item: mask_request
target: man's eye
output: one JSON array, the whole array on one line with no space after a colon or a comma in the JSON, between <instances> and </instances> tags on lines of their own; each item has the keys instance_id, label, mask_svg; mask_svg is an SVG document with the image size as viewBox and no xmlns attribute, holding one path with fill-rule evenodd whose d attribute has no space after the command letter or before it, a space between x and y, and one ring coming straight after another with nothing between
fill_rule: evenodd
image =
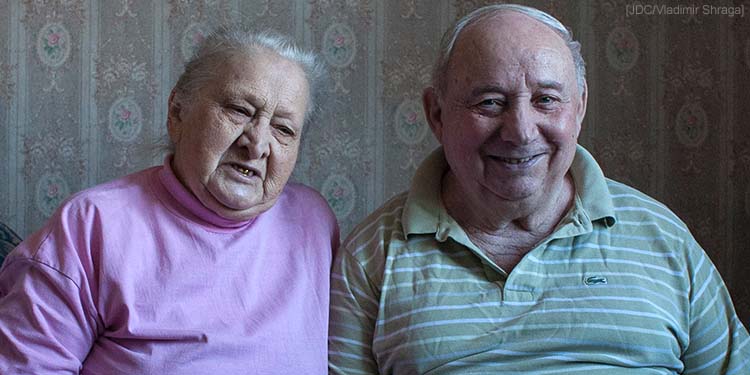
<instances>
[{"instance_id":1,"label":"man's eye","mask_svg":"<svg viewBox=\"0 0 750 375\"><path fill-rule=\"evenodd\" d=\"M488 108L502 107L504 105L503 104L500 100L496 99L485 99L478 104L479 107Z\"/></svg>"},{"instance_id":2,"label":"man's eye","mask_svg":"<svg viewBox=\"0 0 750 375\"><path fill-rule=\"evenodd\" d=\"M542 95L537 98L537 103L543 105L549 105L554 103L557 101L556 98L553 97L548 95Z\"/></svg>"}]
</instances>

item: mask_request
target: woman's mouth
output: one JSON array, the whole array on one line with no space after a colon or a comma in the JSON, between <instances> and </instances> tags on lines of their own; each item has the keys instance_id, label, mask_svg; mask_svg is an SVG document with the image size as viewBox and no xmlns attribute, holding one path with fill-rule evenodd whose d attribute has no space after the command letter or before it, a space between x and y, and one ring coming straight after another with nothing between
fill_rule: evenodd
<instances>
[{"instance_id":1,"label":"woman's mouth","mask_svg":"<svg viewBox=\"0 0 750 375\"><path fill-rule=\"evenodd\" d=\"M232 164L233 169L234 169L244 176L250 176L254 174L255 174L253 170L249 169L237 164Z\"/></svg>"}]
</instances>

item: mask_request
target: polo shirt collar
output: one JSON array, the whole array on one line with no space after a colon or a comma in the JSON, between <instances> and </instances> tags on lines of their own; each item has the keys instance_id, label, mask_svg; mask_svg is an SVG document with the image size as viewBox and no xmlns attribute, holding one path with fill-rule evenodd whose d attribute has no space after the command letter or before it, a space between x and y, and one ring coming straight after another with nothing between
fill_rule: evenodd
<instances>
[{"instance_id":1,"label":"polo shirt collar","mask_svg":"<svg viewBox=\"0 0 750 375\"><path fill-rule=\"evenodd\" d=\"M465 245L471 243L463 230L447 212L441 198L441 189L442 177L449 168L442 147L438 147L426 157L415 172L402 215L402 223L405 235L434 233L437 240L443 242L449 237ZM576 190L576 203L572 213L576 213L587 222L589 229L592 222L600 220L607 226L613 226L616 221L612 199L603 173L591 154L581 146L577 145L575 156L570 170L573 178Z\"/></svg>"},{"instance_id":2,"label":"polo shirt collar","mask_svg":"<svg viewBox=\"0 0 750 375\"><path fill-rule=\"evenodd\" d=\"M418 234L435 234L436 240L443 242L449 237L455 237L458 232L462 237L466 237L462 229L448 213L443 204L441 194L442 177L449 167L445 158L442 147L438 147L425 158L416 171L411 184L402 216L402 221L405 235Z\"/></svg>"},{"instance_id":3,"label":"polo shirt collar","mask_svg":"<svg viewBox=\"0 0 750 375\"><path fill-rule=\"evenodd\" d=\"M614 206L604 174L596 161L593 157L584 147L577 145L576 153L570 170L573 178L577 197L583 210L592 222L601 220L607 227L613 226L616 222Z\"/></svg>"}]
</instances>

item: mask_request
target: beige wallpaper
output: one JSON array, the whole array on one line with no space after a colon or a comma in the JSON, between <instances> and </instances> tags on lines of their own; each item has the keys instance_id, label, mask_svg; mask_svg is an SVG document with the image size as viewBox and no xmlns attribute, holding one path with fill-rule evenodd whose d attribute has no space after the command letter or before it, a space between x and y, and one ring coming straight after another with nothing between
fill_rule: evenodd
<instances>
[{"instance_id":1,"label":"beige wallpaper","mask_svg":"<svg viewBox=\"0 0 750 375\"><path fill-rule=\"evenodd\" d=\"M0 0L0 160L0 218L25 237L40 226L58 204L74 191L162 162L162 157L152 146L164 138L166 99L182 65L204 34L216 24L233 21L259 28L269 27L294 36L301 44L319 50L332 71L322 120L307 130L294 178L320 190L328 199L341 222L344 235L360 218L407 185L418 162L436 145L421 114L420 89L428 82L430 67L442 31L459 16L490 1L422 0L168 0ZM697 0L693 2L616 0L596 1L539 0L521 2L547 10L569 25L583 45L589 73L590 101L581 141L594 153L609 176L631 184L670 205L688 224L725 277L743 321L750 324L750 258L745 256L750 242L750 150L750 107L745 102L750 86L750 14L736 14L736 6L750 12L750 2Z\"/></svg>"}]
</instances>

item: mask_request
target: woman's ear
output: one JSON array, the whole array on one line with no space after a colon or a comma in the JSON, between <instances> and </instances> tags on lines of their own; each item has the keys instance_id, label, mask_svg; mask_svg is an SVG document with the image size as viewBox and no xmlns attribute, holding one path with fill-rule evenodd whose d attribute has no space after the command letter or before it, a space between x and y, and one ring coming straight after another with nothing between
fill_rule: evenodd
<instances>
[{"instance_id":1,"label":"woman's ear","mask_svg":"<svg viewBox=\"0 0 750 375\"><path fill-rule=\"evenodd\" d=\"M171 141L176 144L179 139L181 131L181 120L182 110L180 101L176 94L176 90L173 89L169 97L168 104L167 122L168 134Z\"/></svg>"},{"instance_id":2,"label":"woman's ear","mask_svg":"<svg viewBox=\"0 0 750 375\"><path fill-rule=\"evenodd\" d=\"M434 87L427 87L423 92L422 98L424 114L432 132L440 144L442 144L442 123L440 102L437 91Z\"/></svg>"}]
</instances>

